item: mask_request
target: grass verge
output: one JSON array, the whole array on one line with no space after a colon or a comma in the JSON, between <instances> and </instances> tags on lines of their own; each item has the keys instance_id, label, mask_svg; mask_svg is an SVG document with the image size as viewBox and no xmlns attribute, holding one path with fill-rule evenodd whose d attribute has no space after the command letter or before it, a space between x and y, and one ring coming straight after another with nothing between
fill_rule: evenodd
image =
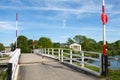
<instances>
[{"instance_id":1,"label":"grass verge","mask_svg":"<svg viewBox=\"0 0 120 80\"><path fill-rule=\"evenodd\" d=\"M7 70L3 71L0 75L0 80L6 80L7 78Z\"/></svg>"}]
</instances>

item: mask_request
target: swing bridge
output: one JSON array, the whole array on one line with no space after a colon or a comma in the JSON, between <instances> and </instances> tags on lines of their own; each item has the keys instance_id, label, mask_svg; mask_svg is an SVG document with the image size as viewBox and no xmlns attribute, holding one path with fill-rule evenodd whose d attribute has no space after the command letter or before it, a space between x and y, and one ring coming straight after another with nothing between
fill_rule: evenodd
<instances>
[{"instance_id":1,"label":"swing bridge","mask_svg":"<svg viewBox=\"0 0 120 80\"><path fill-rule=\"evenodd\" d=\"M35 49L34 48L33 53L26 53L22 54L20 49L16 49L15 51L11 52L11 56L7 63L7 80L68 80L66 79L73 80L88 80L89 77L89 80L96 80L100 79L97 77L100 76L102 72L102 67L101 67L102 62L101 57L102 59L102 54L97 52L81 51L77 51L77 52L70 49L54 48L42 48L40 49ZM97 62L97 64L93 64L93 62Z\"/></svg>"}]
</instances>

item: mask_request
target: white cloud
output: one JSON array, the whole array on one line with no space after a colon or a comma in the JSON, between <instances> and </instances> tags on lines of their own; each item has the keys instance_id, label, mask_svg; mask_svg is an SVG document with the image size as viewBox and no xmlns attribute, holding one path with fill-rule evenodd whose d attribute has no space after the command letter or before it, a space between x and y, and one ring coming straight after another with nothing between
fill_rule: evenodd
<instances>
[{"instance_id":1,"label":"white cloud","mask_svg":"<svg viewBox=\"0 0 120 80\"><path fill-rule=\"evenodd\" d=\"M6 31L4 32L8 31L15 30L15 26L14 22L4 21L0 21L0 31Z\"/></svg>"},{"instance_id":2,"label":"white cloud","mask_svg":"<svg viewBox=\"0 0 120 80\"><path fill-rule=\"evenodd\" d=\"M15 40L3 40L5 41L0 41L0 42L4 44L4 46L10 46L11 43L15 43Z\"/></svg>"}]
</instances>

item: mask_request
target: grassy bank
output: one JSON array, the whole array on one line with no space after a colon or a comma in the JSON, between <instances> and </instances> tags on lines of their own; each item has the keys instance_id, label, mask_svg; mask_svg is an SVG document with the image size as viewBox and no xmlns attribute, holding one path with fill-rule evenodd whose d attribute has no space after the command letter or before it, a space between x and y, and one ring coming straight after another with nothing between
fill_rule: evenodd
<instances>
[{"instance_id":1,"label":"grassy bank","mask_svg":"<svg viewBox=\"0 0 120 80\"><path fill-rule=\"evenodd\" d=\"M120 70L109 70L108 75L109 80L120 80Z\"/></svg>"},{"instance_id":2,"label":"grassy bank","mask_svg":"<svg viewBox=\"0 0 120 80\"><path fill-rule=\"evenodd\" d=\"M4 71L0 74L0 80L6 80L7 72L6 70Z\"/></svg>"},{"instance_id":3,"label":"grassy bank","mask_svg":"<svg viewBox=\"0 0 120 80\"><path fill-rule=\"evenodd\" d=\"M100 76L100 80L120 80L120 70L113 70L109 69L108 74L108 76L106 77Z\"/></svg>"},{"instance_id":4,"label":"grassy bank","mask_svg":"<svg viewBox=\"0 0 120 80\"><path fill-rule=\"evenodd\" d=\"M120 80L120 69L118 70L109 69L108 71L108 75L107 78L102 76L100 76L100 80ZM91 66L84 66L95 71L99 72L99 68Z\"/></svg>"}]
</instances>

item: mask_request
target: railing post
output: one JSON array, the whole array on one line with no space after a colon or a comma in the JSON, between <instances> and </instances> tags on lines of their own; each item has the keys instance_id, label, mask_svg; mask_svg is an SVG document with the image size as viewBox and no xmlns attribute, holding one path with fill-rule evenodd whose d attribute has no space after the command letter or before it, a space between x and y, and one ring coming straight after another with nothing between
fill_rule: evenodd
<instances>
[{"instance_id":1,"label":"railing post","mask_svg":"<svg viewBox=\"0 0 120 80\"><path fill-rule=\"evenodd\" d=\"M7 80L12 80L12 63L8 63L7 68L8 68L7 71Z\"/></svg>"},{"instance_id":2,"label":"railing post","mask_svg":"<svg viewBox=\"0 0 120 80\"><path fill-rule=\"evenodd\" d=\"M58 59L60 62L60 49L58 49Z\"/></svg>"},{"instance_id":3,"label":"railing post","mask_svg":"<svg viewBox=\"0 0 120 80\"><path fill-rule=\"evenodd\" d=\"M102 54L99 54L100 66L100 74L102 74Z\"/></svg>"},{"instance_id":4,"label":"railing post","mask_svg":"<svg viewBox=\"0 0 120 80\"><path fill-rule=\"evenodd\" d=\"M61 62L63 62L63 49L61 49Z\"/></svg>"},{"instance_id":5,"label":"railing post","mask_svg":"<svg viewBox=\"0 0 120 80\"><path fill-rule=\"evenodd\" d=\"M82 68L84 68L84 52L82 50Z\"/></svg>"},{"instance_id":6,"label":"railing post","mask_svg":"<svg viewBox=\"0 0 120 80\"><path fill-rule=\"evenodd\" d=\"M70 50L70 64L72 64L72 50Z\"/></svg>"},{"instance_id":7,"label":"railing post","mask_svg":"<svg viewBox=\"0 0 120 80\"><path fill-rule=\"evenodd\" d=\"M43 54L43 49L42 47L40 55L41 54Z\"/></svg>"},{"instance_id":8,"label":"railing post","mask_svg":"<svg viewBox=\"0 0 120 80\"><path fill-rule=\"evenodd\" d=\"M52 47L52 56L54 56L54 49Z\"/></svg>"},{"instance_id":9,"label":"railing post","mask_svg":"<svg viewBox=\"0 0 120 80\"><path fill-rule=\"evenodd\" d=\"M46 54L46 47L45 49L45 53L43 54Z\"/></svg>"},{"instance_id":10,"label":"railing post","mask_svg":"<svg viewBox=\"0 0 120 80\"><path fill-rule=\"evenodd\" d=\"M39 54L43 53L42 52L42 49L39 49Z\"/></svg>"},{"instance_id":11,"label":"railing post","mask_svg":"<svg viewBox=\"0 0 120 80\"><path fill-rule=\"evenodd\" d=\"M49 54L49 47L48 49L48 56Z\"/></svg>"}]
</instances>

